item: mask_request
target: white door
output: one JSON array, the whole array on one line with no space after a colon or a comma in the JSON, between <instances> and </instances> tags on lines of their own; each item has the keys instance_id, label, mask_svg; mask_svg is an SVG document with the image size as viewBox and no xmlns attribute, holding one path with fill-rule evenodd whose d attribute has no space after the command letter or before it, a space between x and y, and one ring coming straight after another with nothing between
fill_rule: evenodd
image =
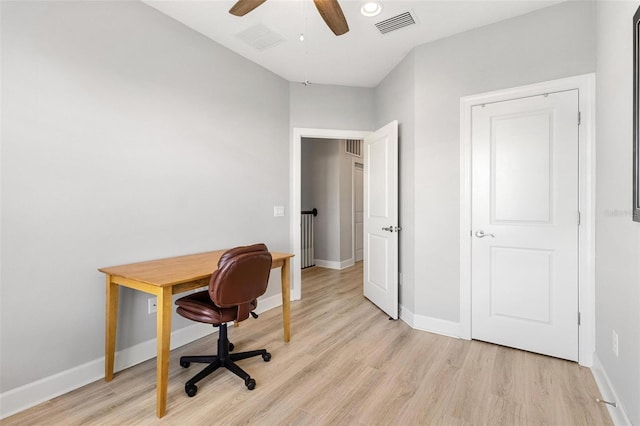
<instances>
[{"instance_id":1,"label":"white door","mask_svg":"<svg viewBox=\"0 0 640 426\"><path fill-rule=\"evenodd\" d=\"M398 122L394 121L365 138L364 202L365 206L364 225L364 295L392 318L398 319L398 154Z\"/></svg>"},{"instance_id":2,"label":"white door","mask_svg":"<svg viewBox=\"0 0 640 426\"><path fill-rule=\"evenodd\" d=\"M578 360L578 90L572 90L472 107L472 270L472 338L571 360Z\"/></svg>"},{"instance_id":3,"label":"white door","mask_svg":"<svg viewBox=\"0 0 640 426\"><path fill-rule=\"evenodd\" d=\"M364 212L363 171L363 165L359 163L354 163L353 173L354 185L354 251L355 249L354 257L354 261L358 262L363 260L363 248Z\"/></svg>"}]
</instances>

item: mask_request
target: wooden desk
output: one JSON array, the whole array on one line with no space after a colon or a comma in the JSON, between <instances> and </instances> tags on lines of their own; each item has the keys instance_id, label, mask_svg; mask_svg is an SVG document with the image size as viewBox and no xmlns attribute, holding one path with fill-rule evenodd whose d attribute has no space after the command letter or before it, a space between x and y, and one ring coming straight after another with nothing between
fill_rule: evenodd
<instances>
[{"instance_id":1,"label":"wooden desk","mask_svg":"<svg viewBox=\"0 0 640 426\"><path fill-rule=\"evenodd\" d=\"M163 417L166 412L172 314L173 314L172 295L207 286L212 273L217 269L218 260L226 250L210 252L118 266L102 268L98 270L107 274L106 291L106 332L105 381L112 381L114 374L114 367L119 296L119 286L125 286L157 296L157 417ZM292 254L272 252L272 268L281 267L282 300L285 343L290 340L290 270Z\"/></svg>"}]
</instances>

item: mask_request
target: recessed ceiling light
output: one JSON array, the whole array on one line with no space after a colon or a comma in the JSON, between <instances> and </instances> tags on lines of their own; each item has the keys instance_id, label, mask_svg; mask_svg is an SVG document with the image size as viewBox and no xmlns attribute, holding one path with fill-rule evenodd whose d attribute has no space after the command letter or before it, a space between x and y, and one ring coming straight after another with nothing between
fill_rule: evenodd
<instances>
[{"instance_id":1,"label":"recessed ceiling light","mask_svg":"<svg viewBox=\"0 0 640 426\"><path fill-rule=\"evenodd\" d=\"M376 16L381 13L382 9L382 5L380 2L376 1L367 1L362 4L361 9L361 14L367 17L372 17Z\"/></svg>"}]
</instances>

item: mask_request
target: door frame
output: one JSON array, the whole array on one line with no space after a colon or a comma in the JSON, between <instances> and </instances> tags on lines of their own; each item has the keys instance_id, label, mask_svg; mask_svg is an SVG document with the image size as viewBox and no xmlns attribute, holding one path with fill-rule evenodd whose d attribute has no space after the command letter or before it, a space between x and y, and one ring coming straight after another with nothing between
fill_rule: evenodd
<instances>
[{"instance_id":1,"label":"door frame","mask_svg":"<svg viewBox=\"0 0 640 426\"><path fill-rule=\"evenodd\" d=\"M291 300L301 300L301 270L300 259L301 249L300 220L301 202L301 146L303 138L332 139L363 139L372 131L328 129L302 128L293 127L290 149L291 154L290 175L290 231L291 238L290 243L291 251L296 255L292 258L291 273L292 280Z\"/></svg>"},{"instance_id":2,"label":"door frame","mask_svg":"<svg viewBox=\"0 0 640 426\"><path fill-rule=\"evenodd\" d=\"M471 341L471 305L472 297L471 268L471 133L472 126L471 111L472 106L540 95L547 93L578 89L580 118L579 135L579 185L578 189L580 218L578 253L579 270L578 275L578 298L580 318L579 333L579 364L589 367L593 365L593 354L595 350L595 174L596 151L595 142L595 74L591 73L561 79L512 88L463 97L460 101L460 337Z\"/></svg>"},{"instance_id":3,"label":"door frame","mask_svg":"<svg viewBox=\"0 0 640 426\"><path fill-rule=\"evenodd\" d=\"M355 157L352 158L351 169L352 180L351 184L352 188L352 239L352 258L355 265L356 261L356 213L355 209L356 205L356 189L355 191L356 183L356 165L358 164L362 165L362 169L364 172L364 156L359 158ZM363 207L364 210L364 204Z\"/></svg>"}]
</instances>

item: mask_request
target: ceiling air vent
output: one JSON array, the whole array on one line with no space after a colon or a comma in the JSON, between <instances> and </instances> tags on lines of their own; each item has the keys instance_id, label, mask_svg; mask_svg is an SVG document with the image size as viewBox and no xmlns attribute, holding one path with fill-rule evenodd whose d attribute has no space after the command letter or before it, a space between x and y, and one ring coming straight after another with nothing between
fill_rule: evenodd
<instances>
[{"instance_id":1,"label":"ceiling air vent","mask_svg":"<svg viewBox=\"0 0 640 426\"><path fill-rule=\"evenodd\" d=\"M362 140L348 139L346 141L345 148L347 154L350 154L358 157L362 157Z\"/></svg>"},{"instance_id":2,"label":"ceiling air vent","mask_svg":"<svg viewBox=\"0 0 640 426\"><path fill-rule=\"evenodd\" d=\"M401 14L377 23L375 25L381 33L381 34L385 34L411 25L416 24L416 20L411 12L406 12Z\"/></svg>"}]
</instances>

